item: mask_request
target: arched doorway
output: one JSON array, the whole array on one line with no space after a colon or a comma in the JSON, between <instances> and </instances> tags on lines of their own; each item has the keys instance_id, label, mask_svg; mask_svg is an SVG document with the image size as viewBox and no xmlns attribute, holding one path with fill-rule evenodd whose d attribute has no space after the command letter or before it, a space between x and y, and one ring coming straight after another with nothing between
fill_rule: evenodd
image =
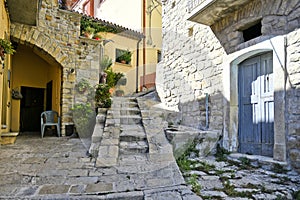
<instances>
[{"instance_id":1,"label":"arched doorway","mask_svg":"<svg viewBox=\"0 0 300 200\"><path fill-rule=\"evenodd\" d=\"M274 160L286 161L286 139L285 114L285 71L286 67L285 40L285 36L278 36L235 52L224 57L224 67L223 75L224 91L224 97L229 101L224 107L224 123L223 146L227 149L234 152L242 152L261 155L260 153L254 152L241 151L240 144L241 141L239 137L241 129L247 129L247 125L243 125L240 118L245 112L241 111L240 108L241 101L239 87L240 82L239 79L240 68L243 64L250 64L251 66L251 59L257 57L270 53L272 62L273 74L273 101L274 115L267 116L271 122L266 124L274 127L273 143L270 143L269 149L273 147L273 156L270 153L271 149L268 154L273 157ZM266 108L272 104L266 103L261 99L261 106L265 103ZM247 123L253 123L253 118L249 120L243 120ZM270 79L272 77L257 75ZM248 109L252 110L253 108L250 104ZM248 84L248 90L252 92L251 89ZM249 118L253 117L252 113ZM252 99L248 95L248 99ZM250 63L245 63L249 61ZM272 102L268 100L267 102Z\"/></svg>"},{"instance_id":2,"label":"arched doorway","mask_svg":"<svg viewBox=\"0 0 300 200\"><path fill-rule=\"evenodd\" d=\"M11 128L13 131L30 132L40 132L40 114L45 110L54 110L61 114L61 85L62 67L48 54L41 49L34 47L19 44L17 48L17 52L13 57L12 61L13 65L12 70L12 89L20 91L23 97L21 100L12 100L12 121Z\"/></svg>"}]
</instances>

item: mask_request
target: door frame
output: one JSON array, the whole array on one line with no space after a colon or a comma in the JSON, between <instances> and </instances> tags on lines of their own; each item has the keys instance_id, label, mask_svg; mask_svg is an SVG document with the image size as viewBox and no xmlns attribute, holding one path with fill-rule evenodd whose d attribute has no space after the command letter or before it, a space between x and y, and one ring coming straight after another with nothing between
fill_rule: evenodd
<instances>
[{"instance_id":1,"label":"door frame","mask_svg":"<svg viewBox=\"0 0 300 200\"><path fill-rule=\"evenodd\" d=\"M273 120L274 111L273 68L273 62L268 62L272 57L272 52L266 52L268 53L258 54L245 60L238 65L238 86L239 118L238 139L239 144L238 149L239 152L245 152L257 155L262 155L270 157L273 157L274 137L274 120L269 125L268 118L269 115ZM270 92L264 92L265 81L264 77L271 77L271 88ZM247 113L242 110L248 107L250 109ZM265 104L273 106L272 107L264 108ZM266 72L263 70L270 70L270 73ZM266 69L264 64L267 64L268 69ZM247 118L246 122L242 116ZM244 89L249 87L249 91ZM250 70L247 74L246 70ZM269 138L265 142L265 138ZM247 107L244 106L244 104L248 105ZM256 123L253 123L255 119Z\"/></svg>"},{"instance_id":2,"label":"door frame","mask_svg":"<svg viewBox=\"0 0 300 200\"><path fill-rule=\"evenodd\" d=\"M273 56L273 65L274 83L274 137L273 160L286 161L286 135L287 135L285 125L285 74L286 67L285 65L286 61L285 44L285 36L277 36L246 48L228 55L223 58L224 61L223 66L223 83L224 87L223 90L224 98L227 100L224 106L223 114L224 112L223 123L224 127L223 132L223 146L230 151L237 152L238 148L238 129L239 125L238 123L239 119L238 86L238 65L243 61L253 56L269 52L272 52Z\"/></svg>"}]
</instances>

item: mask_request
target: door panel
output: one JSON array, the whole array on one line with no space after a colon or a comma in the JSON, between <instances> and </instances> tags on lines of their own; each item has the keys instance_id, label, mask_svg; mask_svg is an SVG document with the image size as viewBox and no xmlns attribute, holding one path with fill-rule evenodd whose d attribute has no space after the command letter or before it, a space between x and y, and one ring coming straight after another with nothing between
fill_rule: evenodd
<instances>
[{"instance_id":1,"label":"door panel","mask_svg":"<svg viewBox=\"0 0 300 200\"><path fill-rule=\"evenodd\" d=\"M20 129L22 132L29 131L40 131L40 125L41 127L40 119L40 115L43 111L44 103L44 89L40 88L25 87L21 87L21 92L22 90L23 97L21 101L20 125Z\"/></svg>"},{"instance_id":2,"label":"door panel","mask_svg":"<svg viewBox=\"0 0 300 200\"><path fill-rule=\"evenodd\" d=\"M242 153L269 156L273 156L274 134L274 104L273 77L272 54L268 53L263 55L252 58L245 61L239 65L238 77L239 89L239 151Z\"/></svg>"}]
</instances>

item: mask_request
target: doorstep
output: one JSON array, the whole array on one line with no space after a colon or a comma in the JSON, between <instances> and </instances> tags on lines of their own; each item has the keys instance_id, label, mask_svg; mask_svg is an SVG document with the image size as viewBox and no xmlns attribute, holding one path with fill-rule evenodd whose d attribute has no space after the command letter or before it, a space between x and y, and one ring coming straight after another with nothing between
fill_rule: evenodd
<instances>
[{"instance_id":1,"label":"doorstep","mask_svg":"<svg viewBox=\"0 0 300 200\"><path fill-rule=\"evenodd\" d=\"M0 141L1 145L14 144L19 133L17 132L11 132L7 133L1 133L1 139Z\"/></svg>"}]
</instances>

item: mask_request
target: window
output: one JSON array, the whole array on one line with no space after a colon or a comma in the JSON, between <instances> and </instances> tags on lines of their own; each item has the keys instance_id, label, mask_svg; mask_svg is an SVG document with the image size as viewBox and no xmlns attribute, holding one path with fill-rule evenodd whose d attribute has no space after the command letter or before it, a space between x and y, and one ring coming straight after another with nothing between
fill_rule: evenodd
<instances>
[{"instance_id":1,"label":"window","mask_svg":"<svg viewBox=\"0 0 300 200\"><path fill-rule=\"evenodd\" d=\"M131 60L132 53L128 50L126 50L116 49L116 62L126 64L130 64Z\"/></svg>"},{"instance_id":2,"label":"window","mask_svg":"<svg viewBox=\"0 0 300 200\"><path fill-rule=\"evenodd\" d=\"M157 52L157 63L159 63L162 59L161 51L159 49Z\"/></svg>"},{"instance_id":3,"label":"window","mask_svg":"<svg viewBox=\"0 0 300 200\"><path fill-rule=\"evenodd\" d=\"M243 30L242 30L244 42L248 41L257 37L261 36L262 34L261 30L262 26L261 21L257 22L259 23L256 23L253 25Z\"/></svg>"}]
</instances>

